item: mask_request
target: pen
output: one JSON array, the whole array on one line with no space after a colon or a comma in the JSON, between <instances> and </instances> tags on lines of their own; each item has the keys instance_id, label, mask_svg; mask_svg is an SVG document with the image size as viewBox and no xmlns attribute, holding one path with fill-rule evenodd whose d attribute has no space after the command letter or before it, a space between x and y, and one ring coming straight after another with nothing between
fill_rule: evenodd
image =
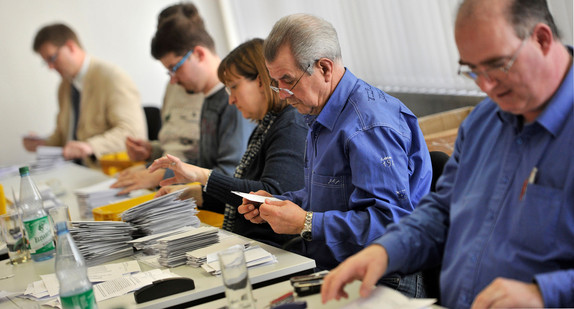
<instances>
[{"instance_id":1,"label":"pen","mask_svg":"<svg viewBox=\"0 0 574 309\"><path fill-rule=\"evenodd\" d=\"M521 201L526 193L527 188L528 184L534 184L538 170L537 167L533 167L533 168L530 173L528 178L524 181L519 199L519 201Z\"/></svg>"}]
</instances>

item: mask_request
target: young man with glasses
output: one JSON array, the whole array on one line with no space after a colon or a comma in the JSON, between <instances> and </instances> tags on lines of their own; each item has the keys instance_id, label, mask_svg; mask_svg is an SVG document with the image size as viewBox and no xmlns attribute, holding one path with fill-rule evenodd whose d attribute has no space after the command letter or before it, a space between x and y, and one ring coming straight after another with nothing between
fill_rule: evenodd
<instances>
[{"instance_id":1,"label":"young man with glasses","mask_svg":"<svg viewBox=\"0 0 574 309\"><path fill-rule=\"evenodd\" d=\"M214 41L204 28L197 25L196 21L180 14L173 14L160 22L151 44L152 56L160 61L166 68L170 77L170 82L181 85L189 93L204 93L204 99L201 114L199 155L197 165L201 167L217 171L227 175L232 175L244 152L250 135L256 125L243 118L236 106L228 104L228 96L223 85L218 79L217 70L221 60L215 52ZM167 170L162 179L174 177L172 170ZM161 179L157 179L157 185Z\"/></svg>"},{"instance_id":2,"label":"young man with glasses","mask_svg":"<svg viewBox=\"0 0 574 309\"><path fill-rule=\"evenodd\" d=\"M367 296L378 278L389 273L408 273L442 264L440 280L441 305L451 308L530 307L574 307L574 105L574 76L572 64L572 47L562 45L546 2L542 0L466 0L459 8L455 26L455 38L460 55L461 73L472 78L489 97L476 107L460 127L453 154L437 184L437 191L426 196L411 215L389 229L387 233L372 245L343 263L326 277L322 291L323 301L347 296L342 287L356 279L362 279L361 296Z\"/></svg>"},{"instance_id":3,"label":"young man with glasses","mask_svg":"<svg viewBox=\"0 0 574 309\"><path fill-rule=\"evenodd\" d=\"M125 140L129 135L143 138L147 135L145 119L137 88L129 76L118 68L88 55L83 49L75 33L65 24L53 24L44 27L37 33L32 47L44 60L50 69L56 70L62 78L58 91L59 108L55 131L46 140L33 137L25 137L23 141L25 148L34 152L39 145L63 146L63 156L67 159L83 160L84 164L91 165L95 163L95 159L106 153L125 150Z\"/></svg>"},{"instance_id":4,"label":"young man with glasses","mask_svg":"<svg viewBox=\"0 0 574 309\"><path fill-rule=\"evenodd\" d=\"M302 254L315 259L318 269L331 269L386 232L386 226L411 213L420 198L429 191L432 173L429 153L415 116L398 100L359 79L343 66L337 33L330 23L317 17L304 14L295 14L283 18L276 23L265 42L266 65L273 80L271 88L306 117L309 126L305 162L305 186L301 191L288 192L279 197L284 201L263 203L257 210L251 201L244 200L238 211L254 223L268 223L278 234L300 234L303 239L300 244ZM395 276L388 278L388 284L412 296L424 296L418 286L419 275L405 277ZM259 195L269 195L260 190Z\"/></svg>"}]
</instances>

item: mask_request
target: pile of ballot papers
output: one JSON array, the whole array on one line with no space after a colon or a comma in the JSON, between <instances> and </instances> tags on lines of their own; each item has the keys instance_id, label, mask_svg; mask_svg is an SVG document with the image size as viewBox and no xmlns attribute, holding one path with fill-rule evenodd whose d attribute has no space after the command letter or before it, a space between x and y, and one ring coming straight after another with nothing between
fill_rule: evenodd
<instances>
[{"instance_id":1,"label":"pile of ballot papers","mask_svg":"<svg viewBox=\"0 0 574 309\"><path fill-rule=\"evenodd\" d=\"M213 275L220 275L221 271L218 259L218 252L229 248L233 246L242 246L244 249L246 264L247 268L272 264L277 262L276 257L264 249L250 241L225 231L219 230L220 241L216 244L211 245L206 247L186 252L187 264L194 267L202 267L204 270Z\"/></svg>"},{"instance_id":2,"label":"pile of ballot papers","mask_svg":"<svg viewBox=\"0 0 574 309\"><path fill-rule=\"evenodd\" d=\"M123 188L110 188L110 186L116 182L116 180L112 178L93 185L75 190L74 192L77 198L79 210L82 217L87 218L93 218L92 210L95 208L122 201L149 193L149 190L134 190L128 195L117 195Z\"/></svg>"},{"instance_id":3,"label":"pile of ballot papers","mask_svg":"<svg viewBox=\"0 0 574 309\"><path fill-rule=\"evenodd\" d=\"M47 146L38 146L36 150L36 161L30 165L30 169L32 172L36 172L48 170L58 166L65 162L63 155L63 147Z\"/></svg>"},{"instance_id":4,"label":"pile of ballot papers","mask_svg":"<svg viewBox=\"0 0 574 309\"><path fill-rule=\"evenodd\" d=\"M168 236L158 239L155 248L159 254L159 264L165 267L174 267L186 264L186 252L209 246L218 242L218 229L214 227L200 227L188 231Z\"/></svg>"},{"instance_id":5,"label":"pile of ballot papers","mask_svg":"<svg viewBox=\"0 0 574 309\"><path fill-rule=\"evenodd\" d=\"M132 240L131 234L135 229L127 223L119 221L76 221L71 223L70 232L78 248L82 254L88 266L98 265L110 261L133 255L133 246L128 242Z\"/></svg>"},{"instance_id":6,"label":"pile of ballot papers","mask_svg":"<svg viewBox=\"0 0 574 309\"><path fill-rule=\"evenodd\" d=\"M184 190L180 190L148 201L133 207L123 212L121 215L122 220L129 223L137 229L137 233L133 238L172 231L187 226L197 227L201 224L197 216L198 211L194 199L179 200L179 196Z\"/></svg>"}]
</instances>

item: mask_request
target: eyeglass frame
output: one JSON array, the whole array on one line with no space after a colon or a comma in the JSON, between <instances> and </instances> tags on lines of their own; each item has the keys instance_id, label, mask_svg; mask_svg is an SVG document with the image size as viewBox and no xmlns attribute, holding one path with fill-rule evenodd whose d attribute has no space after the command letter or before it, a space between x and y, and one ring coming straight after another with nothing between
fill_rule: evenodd
<instances>
[{"instance_id":1,"label":"eyeglass frame","mask_svg":"<svg viewBox=\"0 0 574 309\"><path fill-rule=\"evenodd\" d=\"M56 62L59 55L59 52L62 47L63 46L59 46L56 51L52 56L49 56L46 60L45 58L45 63L49 66L54 64Z\"/></svg>"},{"instance_id":2,"label":"eyeglass frame","mask_svg":"<svg viewBox=\"0 0 574 309\"><path fill-rule=\"evenodd\" d=\"M492 66L484 70L477 71L470 69L470 66L466 64L459 64L458 74L470 79L476 82L479 76L480 75L484 76L489 82L493 80L489 74L488 76L489 71L499 70L507 74L510 70L518 57L519 53L523 47L526 43L529 37L523 39L520 46L518 48L510 58L506 64L502 65ZM470 70L466 71L462 68L466 66Z\"/></svg>"},{"instance_id":3,"label":"eyeglass frame","mask_svg":"<svg viewBox=\"0 0 574 309\"><path fill-rule=\"evenodd\" d=\"M193 49L187 52L180 61L177 62L167 73L170 77L174 77L177 71L184 63L190 56L193 52Z\"/></svg>"},{"instance_id":4,"label":"eyeglass frame","mask_svg":"<svg viewBox=\"0 0 574 309\"><path fill-rule=\"evenodd\" d=\"M305 74L306 74L313 63L310 63L300 76L296 81L293 86L289 89L277 87L272 85L270 85L271 90L272 90L277 93L279 93L282 91L289 96L293 96L294 94L292 91Z\"/></svg>"}]
</instances>

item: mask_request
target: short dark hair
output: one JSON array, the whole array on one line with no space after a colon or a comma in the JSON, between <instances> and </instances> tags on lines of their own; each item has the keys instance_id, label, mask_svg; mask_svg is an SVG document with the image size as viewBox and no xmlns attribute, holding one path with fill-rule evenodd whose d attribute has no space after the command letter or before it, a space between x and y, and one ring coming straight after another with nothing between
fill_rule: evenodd
<instances>
[{"instance_id":1,"label":"short dark hair","mask_svg":"<svg viewBox=\"0 0 574 309\"><path fill-rule=\"evenodd\" d=\"M46 43L50 43L58 47L62 46L69 40L74 41L77 45L81 47L81 45L77 36L71 28L64 24L58 23L45 26L38 31L34 39L33 46L33 50L38 53L41 47Z\"/></svg>"},{"instance_id":2,"label":"short dark hair","mask_svg":"<svg viewBox=\"0 0 574 309\"><path fill-rule=\"evenodd\" d=\"M202 24L200 27L195 21L181 14L173 14L167 17L159 24L151 43L151 52L153 57L159 60L167 54L171 52L179 56L183 55L197 46L202 46L210 50L215 54L215 44L213 39L205 29Z\"/></svg>"},{"instance_id":3,"label":"short dark hair","mask_svg":"<svg viewBox=\"0 0 574 309\"><path fill-rule=\"evenodd\" d=\"M199 14L197 7L193 3L189 2L182 2L177 4L170 6L162 10L158 16L158 29L160 24L168 18L175 15L179 15L187 18L197 26L200 27L205 28L204 22L203 18Z\"/></svg>"},{"instance_id":4,"label":"short dark hair","mask_svg":"<svg viewBox=\"0 0 574 309\"><path fill-rule=\"evenodd\" d=\"M543 23L549 26L555 39L560 39L560 33L555 23L551 14L546 0L515 0L509 5L507 13L507 19L514 29L517 37L523 39L529 36L537 23Z\"/></svg>"}]
</instances>

